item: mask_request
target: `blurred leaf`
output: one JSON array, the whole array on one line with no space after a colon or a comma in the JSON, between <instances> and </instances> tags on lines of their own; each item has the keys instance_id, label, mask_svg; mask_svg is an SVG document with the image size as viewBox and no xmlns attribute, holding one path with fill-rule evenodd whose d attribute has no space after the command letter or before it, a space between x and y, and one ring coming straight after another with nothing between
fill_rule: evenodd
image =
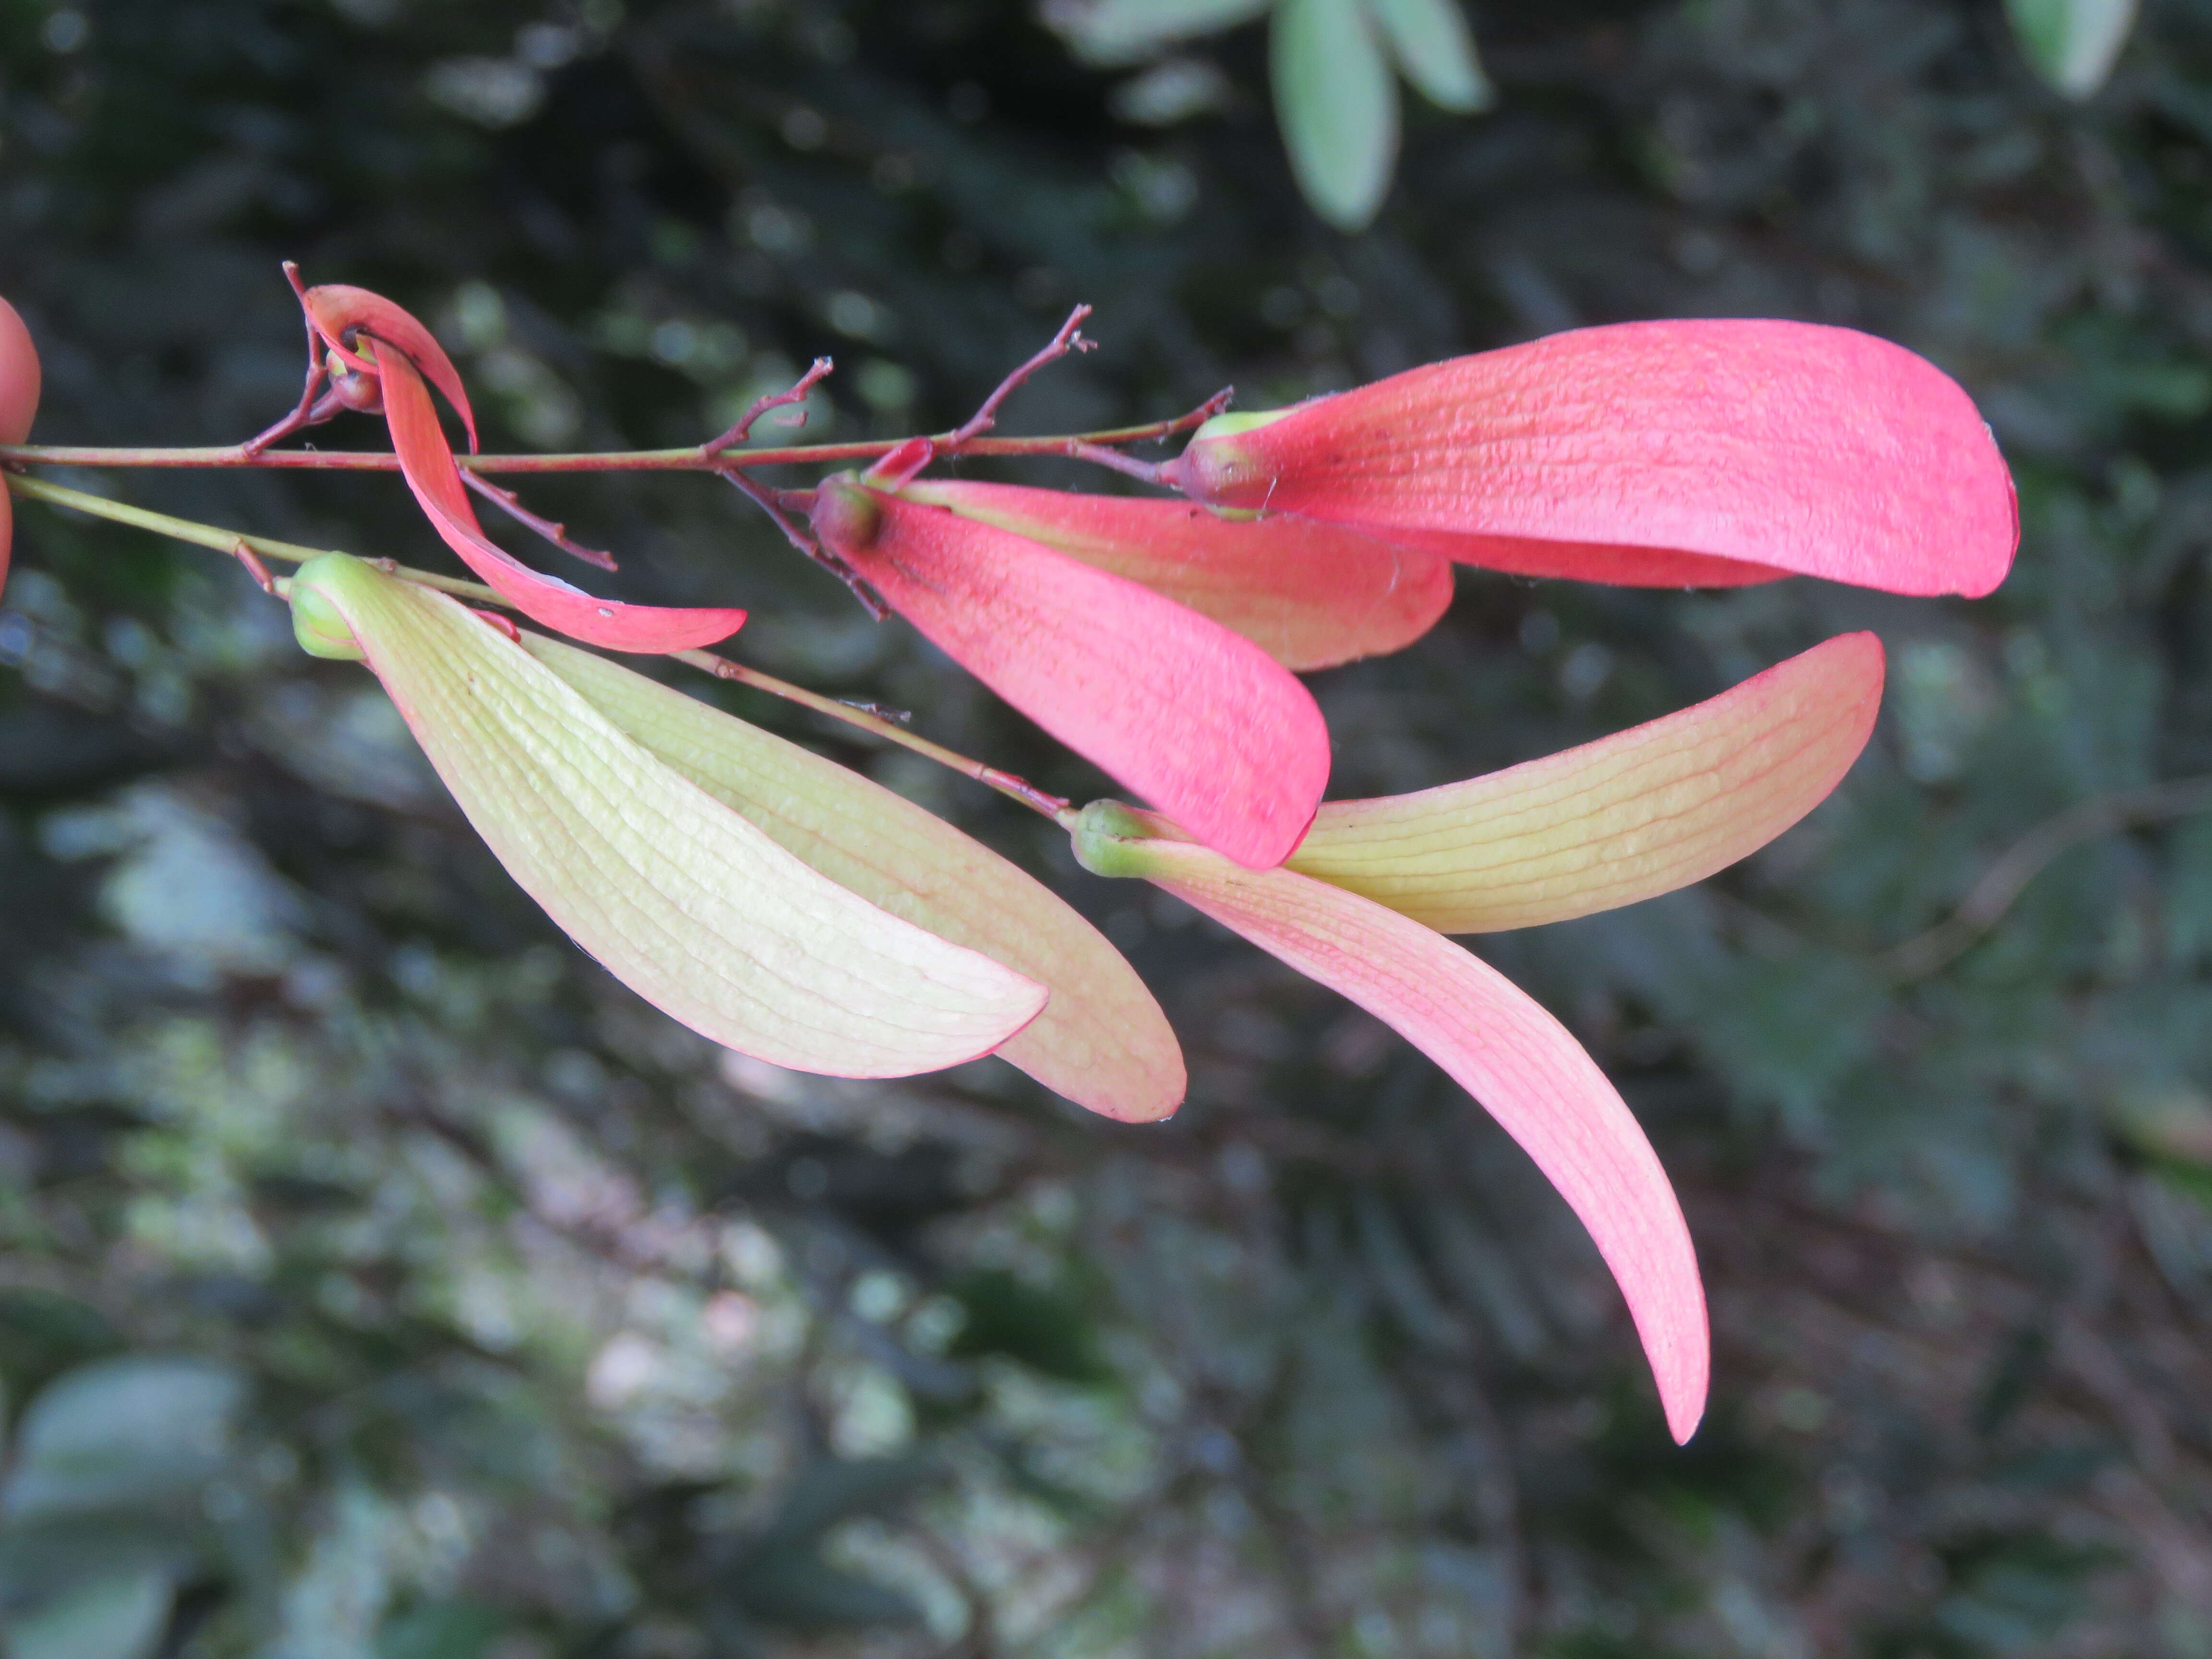
<instances>
[{"instance_id":1,"label":"blurred leaf","mask_svg":"<svg viewBox=\"0 0 2212 1659\"><path fill-rule=\"evenodd\" d=\"M952 1357L971 1358L996 1354L1012 1358L1046 1376L1079 1383L1098 1383L1111 1375L1099 1356L1090 1311L1080 1298L1067 1290L1039 1288L1002 1269L983 1269L965 1273L945 1288L963 1309L968 1318L949 1351Z\"/></svg>"},{"instance_id":2,"label":"blurred leaf","mask_svg":"<svg viewBox=\"0 0 2212 1659\"><path fill-rule=\"evenodd\" d=\"M46 1291L26 1287L0 1291L0 1377L5 1377L10 1406L23 1404L54 1377L76 1365L113 1353L124 1344L103 1315L81 1301Z\"/></svg>"},{"instance_id":3,"label":"blurred leaf","mask_svg":"<svg viewBox=\"0 0 2212 1659\"><path fill-rule=\"evenodd\" d=\"M44 1606L58 1592L88 1577L126 1577L156 1571L173 1583L181 1577L197 1553L191 1535L196 1529L190 1520L150 1510L59 1516L0 1526L0 1608L16 1612Z\"/></svg>"},{"instance_id":4,"label":"blurred leaf","mask_svg":"<svg viewBox=\"0 0 2212 1659\"><path fill-rule=\"evenodd\" d=\"M1986 1439L2000 1434L2050 1375L2052 1342L2048 1327L2038 1322L2019 1327L1997 1349L1971 1417L1975 1432Z\"/></svg>"},{"instance_id":5,"label":"blurred leaf","mask_svg":"<svg viewBox=\"0 0 2212 1659\"><path fill-rule=\"evenodd\" d=\"M167 1573L149 1567L136 1571L101 1574L76 1583L25 1616L9 1620L3 1627L8 1659L143 1659L154 1652L167 1623L172 1588Z\"/></svg>"},{"instance_id":6,"label":"blurred leaf","mask_svg":"<svg viewBox=\"0 0 2212 1659\"><path fill-rule=\"evenodd\" d=\"M1322 218L1348 234L1362 230L1372 221L1389 187L1400 137L1396 82L1359 0L1281 0L1271 24L1271 70L1277 116L1295 177L1308 201Z\"/></svg>"},{"instance_id":7,"label":"blurred leaf","mask_svg":"<svg viewBox=\"0 0 2212 1659\"><path fill-rule=\"evenodd\" d=\"M766 1537L766 1549L779 1555L809 1549L831 1528L859 1515L876 1513L907 1498L937 1472L933 1460L925 1457L842 1459L823 1456L811 1462L795 1478Z\"/></svg>"},{"instance_id":8,"label":"blurred leaf","mask_svg":"<svg viewBox=\"0 0 2212 1659\"><path fill-rule=\"evenodd\" d=\"M233 1419L244 1397L244 1383L228 1366L199 1359L132 1357L97 1363L72 1371L49 1385L31 1404L21 1420L15 1464L0 1493L0 1512L16 1522L101 1509L131 1509L190 1498L219 1470L229 1447Z\"/></svg>"},{"instance_id":9,"label":"blurred leaf","mask_svg":"<svg viewBox=\"0 0 2212 1659\"><path fill-rule=\"evenodd\" d=\"M2178 422L2195 421L2212 407L2212 369L2190 351L2176 349L2176 343L2130 325L2125 319L2096 313L2068 319L2051 331L2074 360L2052 392L2079 408L2069 409L2073 418L2101 425L2138 415Z\"/></svg>"},{"instance_id":10,"label":"blurred leaf","mask_svg":"<svg viewBox=\"0 0 2212 1659\"><path fill-rule=\"evenodd\" d=\"M1602 1632L1577 1632L1545 1641L1536 1650L1543 1659L1688 1659L1680 1650L1670 1646L1656 1650L1641 1639L1623 1638Z\"/></svg>"},{"instance_id":11,"label":"blurred leaf","mask_svg":"<svg viewBox=\"0 0 2212 1659\"><path fill-rule=\"evenodd\" d=\"M912 1624L920 1615L913 1601L902 1593L825 1562L811 1552L778 1549L753 1556L724 1581L724 1589L744 1611L766 1622L800 1629L854 1628Z\"/></svg>"},{"instance_id":12,"label":"blurred leaf","mask_svg":"<svg viewBox=\"0 0 2212 1659\"><path fill-rule=\"evenodd\" d=\"M1406 77L1432 102L1449 111L1472 114L1492 107L1496 94L1480 65L1474 42L1460 0L1367 0Z\"/></svg>"},{"instance_id":13,"label":"blurred leaf","mask_svg":"<svg viewBox=\"0 0 2212 1659\"><path fill-rule=\"evenodd\" d=\"M930 1457L847 1459L824 1458L812 1462L798 1475L768 1532L717 1579L717 1589L750 1617L771 1624L804 1630L910 1625L920 1618L912 1599L901 1592L824 1560L821 1553L824 1534L847 1521L881 1512L908 1498L939 1471Z\"/></svg>"},{"instance_id":14,"label":"blurred leaf","mask_svg":"<svg viewBox=\"0 0 2212 1659\"><path fill-rule=\"evenodd\" d=\"M2132 27L2137 10L2136 0L2006 0L2006 11L2021 50L2039 76L2063 95L2079 100L2093 96L2104 85Z\"/></svg>"},{"instance_id":15,"label":"blurred leaf","mask_svg":"<svg viewBox=\"0 0 2212 1659\"><path fill-rule=\"evenodd\" d=\"M2050 1644L2089 1610L2088 1578L2115 1559L2111 1550L2065 1542L2047 1535L2027 1533L1971 1540L1946 1552L1952 1589L1938 1603L1933 1621L1939 1630L1992 1655L2014 1654Z\"/></svg>"},{"instance_id":16,"label":"blurred leaf","mask_svg":"<svg viewBox=\"0 0 2212 1659\"><path fill-rule=\"evenodd\" d=\"M1064 37L1081 60L1103 68L1134 63L1172 42L1235 27L1264 15L1273 0L1044 0L1039 12L1046 24Z\"/></svg>"},{"instance_id":17,"label":"blurred leaf","mask_svg":"<svg viewBox=\"0 0 2212 1659\"><path fill-rule=\"evenodd\" d=\"M2212 1170L2212 1097L2181 1079L2167 1079L2118 1085L2106 1097L2106 1109L2113 1129L2124 1142L2149 1157Z\"/></svg>"},{"instance_id":18,"label":"blurred leaf","mask_svg":"<svg viewBox=\"0 0 2212 1659\"><path fill-rule=\"evenodd\" d=\"M1698 1043L1722 1061L1741 1099L1778 1111L1789 1127L1802 1133L1820 1121L1823 1106L1846 1073L1866 1060L1875 1046L1879 1021L1888 1005L1887 989L1875 976L1850 962L1807 952L1780 963L1740 957L1710 981L1677 988Z\"/></svg>"},{"instance_id":19,"label":"blurred leaf","mask_svg":"<svg viewBox=\"0 0 2212 1659\"><path fill-rule=\"evenodd\" d=\"M507 1622L496 1609L471 1601L428 1601L387 1618L377 1633L374 1659L480 1659Z\"/></svg>"}]
</instances>

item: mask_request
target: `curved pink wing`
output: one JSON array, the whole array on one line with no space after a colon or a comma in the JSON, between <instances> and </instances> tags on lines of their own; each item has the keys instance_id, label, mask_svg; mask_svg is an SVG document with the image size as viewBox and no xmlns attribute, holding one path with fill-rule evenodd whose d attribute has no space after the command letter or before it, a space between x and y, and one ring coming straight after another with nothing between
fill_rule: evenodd
<instances>
[{"instance_id":1,"label":"curved pink wing","mask_svg":"<svg viewBox=\"0 0 2212 1659\"><path fill-rule=\"evenodd\" d=\"M1201 506L1172 499L1100 495L987 483L927 479L903 485L901 494L1024 535L1166 595L1257 642L1288 668L1310 671L1401 649L1434 627L1455 591L1449 562L1436 554L1398 547L1343 527L1289 517L1224 518Z\"/></svg>"},{"instance_id":2,"label":"curved pink wing","mask_svg":"<svg viewBox=\"0 0 2212 1659\"><path fill-rule=\"evenodd\" d=\"M1168 479L1200 501L1315 518L1494 569L1637 585L1736 585L1795 573L1910 594L1986 594L2005 577L2019 537L2011 476L1971 399L1951 378L1913 352L1856 331L1780 320L1704 320L1625 324L1587 329L1421 368L1261 420L1229 416L1211 436L1203 429L1167 471Z\"/></svg>"},{"instance_id":3,"label":"curved pink wing","mask_svg":"<svg viewBox=\"0 0 2212 1659\"><path fill-rule=\"evenodd\" d=\"M549 628L592 644L624 652L656 653L700 647L725 638L743 624L747 612L738 609L681 609L635 605L599 599L523 564L483 536L424 382L400 348L371 337L368 346L382 382L386 416L404 476L416 498L447 543L478 575L523 614Z\"/></svg>"},{"instance_id":4,"label":"curved pink wing","mask_svg":"<svg viewBox=\"0 0 2212 1659\"><path fill-rule=\"evenodd\" d=\"M1671 1183L1632 1114L1589 1054L1558 1020L1481 959L1426 927L1358 896L1287 870L1239 871L1189 842L1115 841L1102 850L1078 831L1079 855L1107 873L1141 875L1382 1020L1430 1056L1479 1101L1522 1146L1583 1223L1620 1286L1651 1366L1670 1429L1678 1442L1687 1440L1704 1413L1710 1370L1708 1318L1693 1247Z\"/></svg>"},{"instance_id":5,"label":"curved pink wing","mask_svg":"<svg viewBox=\"0 0 2212 1659\"><path fill-rule=\"evenodd\" d=\"M1024 538L951 513L833 478L819 492L814 525L826 544L926 635L1014 707L1239 864L1261 868L1280 863L1306 831L1325 787L1330 763L1327 727L1309 691L1255 643L1164 596Z\"/></svg>"},{"instance_id":6,"label":"curved pink wing","mask_svg":"<svg viewBox=\"0 0 2212 1659\"><path fill-rule=\"evenodd\" d=\"M416 318L391 301L370 290L343 284L325 284L306 289L301 300L318 331L330 345L346 350L343 335L355 327L402 351L441 392L463 419L471 453L477 448L477 434L471 409L459 374L435 337Z\"/></svg>"}]
</instances>

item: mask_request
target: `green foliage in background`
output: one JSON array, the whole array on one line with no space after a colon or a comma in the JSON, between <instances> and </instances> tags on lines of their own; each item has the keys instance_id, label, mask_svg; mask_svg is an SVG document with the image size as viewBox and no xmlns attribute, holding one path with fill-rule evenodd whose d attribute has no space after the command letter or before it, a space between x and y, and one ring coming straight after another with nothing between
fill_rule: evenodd
<instances>
[{"instance_id":1,"label":"green foliage in background","mask_svg":"<svg viewBox=\"0 0 2212 1659\"><path fill-rule=\"evenodd\" d=\"M2091 96L2104 84L2133 25L2136 13L2136 0L2006 0L2008 15L2023 52L2038 74L2063 95L2078 99Z\"/></svg>"},{"instance_id":2,"label":"green foliage in background","mask_svg":"<svg viewBox=\"0 0 2212 1659\"><path fill-rule=\"evenodd\" d=\"M1350 240L1315 222L1280 160L1257 32L1220 37L1218 120L1149 128L1018 1L0 0L0 283L43 343L52 441L225 442L258 428L297 393L298 316L276 263L385 289L441 329L502 446L693 442L821 349L841 362L810 430L845 434L946 423L1087 298L1103 350L1052 369L1007 409L1015 429L1071 429L1185 408L1233 380L1255 408L1572 325L1663 314L1783 314L1871 328L1931 355L1972 388L2020 472L2027 539L2016 576L1990 602L1941 605L1795 583L1714 595L1617 592L1465 573L1446 623L1403 656L1318 675L1345 795L1421 787L1677 708L1836 630L1876 628L1893 667L1876 743L1837 799L1754 863L1692 893L1481 947L1571 1024L1625 1089L1683 1188L1716 1306L1717 1407L1686 1452L1668 1445L1613 1291L1571 1219L1466 1099L1374 1024L1162 900L1087 878L1012 806L778 708L734 706L921 798L1071 893L1159 986L1193 1060L1191 1104L1154 1129L1079 1117L994 1061L898 1085L802 1079L720 1054L627 996L554 933L460 823L365 674L299 654L283 612L227 563L26 504L0 627L0 1624L14 1659L720 1659L720 1656L1861 1656L1879 1659L2212 1652L2212 824L2175 785L2212 771L2212 5L2152 8L2096 98L2058 98L2023 61L1998 0L1586 0L1480 16L1498 101L1484 120L1415 122L1373 230ZM918 730L1079 796L1105 788L896 624L873 625L710 479L547 481L532 502L623 555L637 598L749 604L751 659L828 690L915 709ZM393 481L136 473L106 485L144 503L362 553L441 557ZM2039 824L2043 867L1985 933L1929 934Z\"/></svg>"},{"instance_id":3,"label":"green foliage in background","mask_svg":"<svg viewBox=\"0 0 2212 1659\"><path fill-rule=\"evenodd\" d=\"M1398 78L1401 75L1441 110L1466 115L1488 109L1494 97L1459 0L1044 0L1039 15L1064 36L1080 60L1103 68L1160 59L1118 90L1115 112L1135 123L1164 126L1215 108L1231 94L1219 67L1202 58L1163 55L1213 32L1268 16L1269 78L1276 116L1295 180L1312 209L1331 225L1355 234L1371 224L1389 187L1401 143Z\"/></svg>"},{"instance_id":4,"label":"green foliage in background","mask_svg":"<svg viewBox=\"0 0 2212 1659\"><path fill-rule=\"evenodd\" d=\"M1226 77L1210 59L1186 55L1192 41L1266 16L1269 18L1270 80L1276 117L1296 181L1310 205L1325 222L1352 234L1372 224L1390 186L1401 142L1397 77L1401 73L1442 111L1465 115L1487 111L1495 101L1461 0L1040 0L1039 16L1065 37L1081 61L1107 68L1152 60L1150 68L1117 89L1114 109L1125 121L1163 126L1216 110L1231 96ZM2135 23L2137 0L2003 0L2020 49L2037 74L2069 99L2087 99L2103 87Z\"/></svg>"}]
</instances>

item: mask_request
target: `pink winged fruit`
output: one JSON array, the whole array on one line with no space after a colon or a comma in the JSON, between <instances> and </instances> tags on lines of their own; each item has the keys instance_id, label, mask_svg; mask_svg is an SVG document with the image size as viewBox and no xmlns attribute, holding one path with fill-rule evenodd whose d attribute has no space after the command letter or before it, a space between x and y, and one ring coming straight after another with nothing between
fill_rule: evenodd
<instances>
[{"instance_id":1,"label":"pink winged fruit","mask_svg":"<svg viewBox=\"0 0 2212 1659\"><path fill-rule=\"evenodd\" d=\"M1734 586L1797 574L1909 594L1987 594L2005 577L2019 535L2012 479L1972 400L1945 373L1904 348L1852 330L1786 321L1707 319L1632 323L1584 329L1425 367L1280 410L1219 416L1204 425L1161 477L1199 502L1331 523L1468 563L1514 573L1643 586Z\"/></svg>"},{"instance_id":2,"label":"pink winged fruit","mask_svg":"<svg viewBox=\"0 0 2212 1659\"><path fill-rule=\"evenodd\" d=\"M901 495L1016 533L1164 594L1258 643L1286 668L1307 672L1399 650L1429 631L1448 606L1454 592L1449 561L1441 556L1390 544L1340 526L1289 517L1218 514L1193 503L1169 499L1088 494L961 480L921 479L905 484Z\"/></svg>"},{"instance_id":3,"label":"pink winged fruit","mask_svg":"<svg viewBox=\"0 0 2212 1659\"><path fill-rule=\"evenodd\" d=\"M401 471L413 495L441 536L472 570L526 617L572 637L627 653L659 653L696 647L726 637L742 626L746 612L734 608L681 609L631 605L598 598L522 563L483 535L428 388L434 384L460 416L475 447L474 416L458 372L428 330L404 308L368 290L342 284L306 289L301 299L310 323L329 349L336 373L359 378L349 400L368 407L379 393Z\"/></svg>"},{"instance_id":4,"label":"pink winged fruit","mask_svg":"<svg viewBox=\"0 0 2212 1659\"><path fill-rule=\"evenodd\" d=\"M872 488L849 473L826 480L816 493L811 521L824 546L921 632L1012 705L1237 864L1256 868L1279 865L1307 830L1325 787L1330 763L1328 732L1314 699L1297 678L1253 641L1155 591L1015 532L901 494Z\"/></svg>"},{"instance_id":5,"label":"pink winged fruit","mask_svg":"<svg viewBox=\"0 0 2212 1659\"><path fill-rule=\"evenodd\" d=\"M1107 801L1085 808L1073 830L1078 859L1100 875L1145 878L1366 1009L1431 1056L1524 1147L1587 1228L1625 1294L1675 1437L1686 1440L1704 1413L1710 1365L1707 1314L1690 1234L1663 1169L1620 1095L1563 1025L1487 964L1437 931L1477 931L1559 920L1648 897L1703 878L1782 832L1826 797L1863 748L1879 703L1884 656L1870 634L1838 637L1694 708L1584 746L1488 776L1402 797L1329 804L1286 867L1257 872L1232 866L1165 818Z\"/></svg>"}]
</instances>

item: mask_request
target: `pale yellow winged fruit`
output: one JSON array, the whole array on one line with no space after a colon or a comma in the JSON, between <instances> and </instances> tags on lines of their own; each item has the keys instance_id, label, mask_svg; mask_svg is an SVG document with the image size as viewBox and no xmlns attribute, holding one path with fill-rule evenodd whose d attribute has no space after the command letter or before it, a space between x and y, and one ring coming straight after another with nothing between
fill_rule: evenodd
<instances>
[{"instance_id":1,"label":"pale yellow winged fruit","mask_svg":"<svg viewBox=\"0 0 2212 1659\"><path fill-rule=\"evenodd\" d=\"M1000 1055L1076 1103L1121 1121L1149 1121L1170 1115L1183 1099L1187 1075L1178 1043L1157 1002L1125 959L1089 922L1025 872L938 817L849 769L598 655L535 634L524 634L523 646L629 737L836 884L933 933L973 948L1049 987L1045 1012L1000 1049Z\"/></svg>"},{"instance_id":2,"label":"pale yellow winged fruit","mask_svg":"<svg viewBox=\"0 0 2212 1659\"><path fill-rule=\"evenodd\" d=\"M306 565L290 583L296 635L314 654L363 659L378 676L467 817L514 878L576 942L639 994L713 1041L791 1069L853 1077L901 1076L938 1069L990 1053L1034 1020L1047 1002L1044 987L982 954L936 936L838 885L637 743L503 630L449 598L401 581L357 559L331 554Z\"/></svg>"},{"instance_id":3,"label":"pale yellow winged fruit","mask_svg":"<svg viewBox=\"0 0 2212 1659\"><path fill-rule=\"evenodd\" d=\"M1883 650L1874 635L1838 636L1694 707L1577 748L1471 780L1401 796L1325 803L1287 867L1369 897L1449 934L1493 931L1556 922L1638 902L1700 880L1764 846L1821 802L1856 759L1874 725L1883 680Z\"/></svg>"}]
</instances>

